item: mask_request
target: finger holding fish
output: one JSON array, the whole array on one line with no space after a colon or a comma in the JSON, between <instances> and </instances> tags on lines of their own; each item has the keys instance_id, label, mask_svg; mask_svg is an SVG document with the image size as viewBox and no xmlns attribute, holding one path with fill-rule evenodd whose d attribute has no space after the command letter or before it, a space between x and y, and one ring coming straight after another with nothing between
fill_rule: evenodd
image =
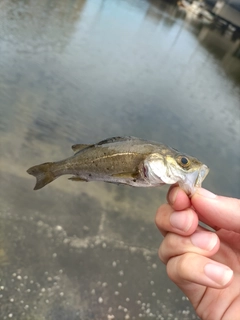
<instances>
[{"instance_id":1,"label":"finger holding fish","mask_svg":"<svg viewBox=\"0 0 240 320\"><path fill-rule=\"evenodd\" d=\"M169 189L168 193L167 194L167 200L174 210L183 210L188 208L191 207L191 201L187 194L177 185L172 185Z\"/></svg>"}]
</instances>

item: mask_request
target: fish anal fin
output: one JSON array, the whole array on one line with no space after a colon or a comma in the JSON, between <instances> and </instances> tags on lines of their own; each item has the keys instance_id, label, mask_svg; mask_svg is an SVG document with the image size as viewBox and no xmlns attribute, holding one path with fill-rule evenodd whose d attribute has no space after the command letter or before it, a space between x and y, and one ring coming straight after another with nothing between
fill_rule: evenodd
<instances>
[{"instance_id":1,"label":"fish anal fin","mask_svg":"<svg viewBox=\"0 0 240 320\"><path fill-rule=\"evenodd\" d=\"M79 181L86 182L89 180L80 177L78 176L73 176L67 179L73 181Z\"/></svg>"},{"instance_id":2,"label":"fish anal fin","mask_svg":"<svg viewBox=\"0 0 240 320\"><path fill-rule=\"evenodd\" d=\"M75 153L80 151L81 150L85 149L86 148L90 146L86 144L76 144L72 146L72 149Z\"/></svg>"}]
</instances>

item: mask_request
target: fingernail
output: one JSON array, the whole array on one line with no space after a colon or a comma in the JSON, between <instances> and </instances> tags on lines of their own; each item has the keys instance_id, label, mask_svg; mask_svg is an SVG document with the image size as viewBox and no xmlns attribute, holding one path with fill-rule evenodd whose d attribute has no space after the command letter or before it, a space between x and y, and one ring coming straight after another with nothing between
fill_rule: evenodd
<instances>
[{"instance_id":1,"label":"fingernail","mask_svg":"<svg viewBox=\"0 0 240 320\"><path fill-rule=\"evenodd\" d=\"M185 212L173 212L170 217L170 222L173 227L185 232L189 230L192 224L193 217Z\"/></svg>"},{"instance_id":2,"label":"fingernail","mask_svg":"<svg viewBox=\"0 0 240 320\"><path fill-rule=\"evenodd\" d=\"M198 194L204 197L209 198L215 198L218 196L213 193L207 190L202 188L198 188L196 192L196 194Z\"/></svg>"},{"instance_id":3,"label":"fingernail","mask_svg":"<svg viewBox=\"0 0 240 320\"><path fill-rule=\"evenodd\" d=\"M204 272L206 276L212 280L220 285L224 286L225 285L230 281L233 275L233 271L229 268L226 266L222 265L210 264L206 264L204 268Z\"/></svg>"},{"instance_id":4,"label":"fingernail","mask_svg":"<svg viewBox=\"0 0 240 320\"><path fill-rule=\"evenodd\" d=\"M170 191L168 199L171 205L172 204L175 202L179 189L177 186L176 188L174 188Z\"/></svg>"},{"instance_id":5,"label":"fingernail","mask_svg":"<svg viewBox=\"0 0 240 320\"><path fill-rule=\"evenodd\" d=\"M203 231L199 231L192 234L190 238L193 245L200 248L205 250L210 251L215 247L218 241L218 238L216 234L211 232Z\"/></svg>"}]
</instances>

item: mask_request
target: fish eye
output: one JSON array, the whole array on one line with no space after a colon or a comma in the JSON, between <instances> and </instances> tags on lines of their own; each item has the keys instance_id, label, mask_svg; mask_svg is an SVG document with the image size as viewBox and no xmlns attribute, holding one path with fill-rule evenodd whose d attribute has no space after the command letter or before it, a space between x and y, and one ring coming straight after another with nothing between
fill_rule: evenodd
<instances>
[{"instance_id":1,"label":"fish eye","mask_svg":"<svg viewBox=\"0 0 240 320\"><path fill-rule=\"evenodd\" d=\"M182 157L181 159L181 163L184 165L185 165L189 162L187 158L186 157Z\"/></svg>"},{"instance_id":2,"label":"fish eye","mask_svg":"<svg viewBox=\"0 0 240 320\"><path fill-rule=\"evenodd\" d=\"M184 156L179 156L177 159L178 164L185 168L187 168L190 164L190 162L188 158Z\"/></svg>"}]
</instances>

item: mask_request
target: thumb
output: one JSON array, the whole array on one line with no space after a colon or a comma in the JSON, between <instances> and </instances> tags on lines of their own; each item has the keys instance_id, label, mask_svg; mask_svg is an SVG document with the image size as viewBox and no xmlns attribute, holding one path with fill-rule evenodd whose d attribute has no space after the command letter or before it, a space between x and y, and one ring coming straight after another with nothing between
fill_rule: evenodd
<instances>
[{"instance_id":1,"label":"thumb","mask_svg":"<svg viewBox=\"0 0 240 320\"><path fill-rule=\"evenodd\" d=\"M192 205L198 214L200 221L205 223L214 228L222 228L240 233L240 200L238 199L220 196L214 194L203 188L199 188L196 193L192 196L191 201Z\"/></svg>"}]
</instances>

